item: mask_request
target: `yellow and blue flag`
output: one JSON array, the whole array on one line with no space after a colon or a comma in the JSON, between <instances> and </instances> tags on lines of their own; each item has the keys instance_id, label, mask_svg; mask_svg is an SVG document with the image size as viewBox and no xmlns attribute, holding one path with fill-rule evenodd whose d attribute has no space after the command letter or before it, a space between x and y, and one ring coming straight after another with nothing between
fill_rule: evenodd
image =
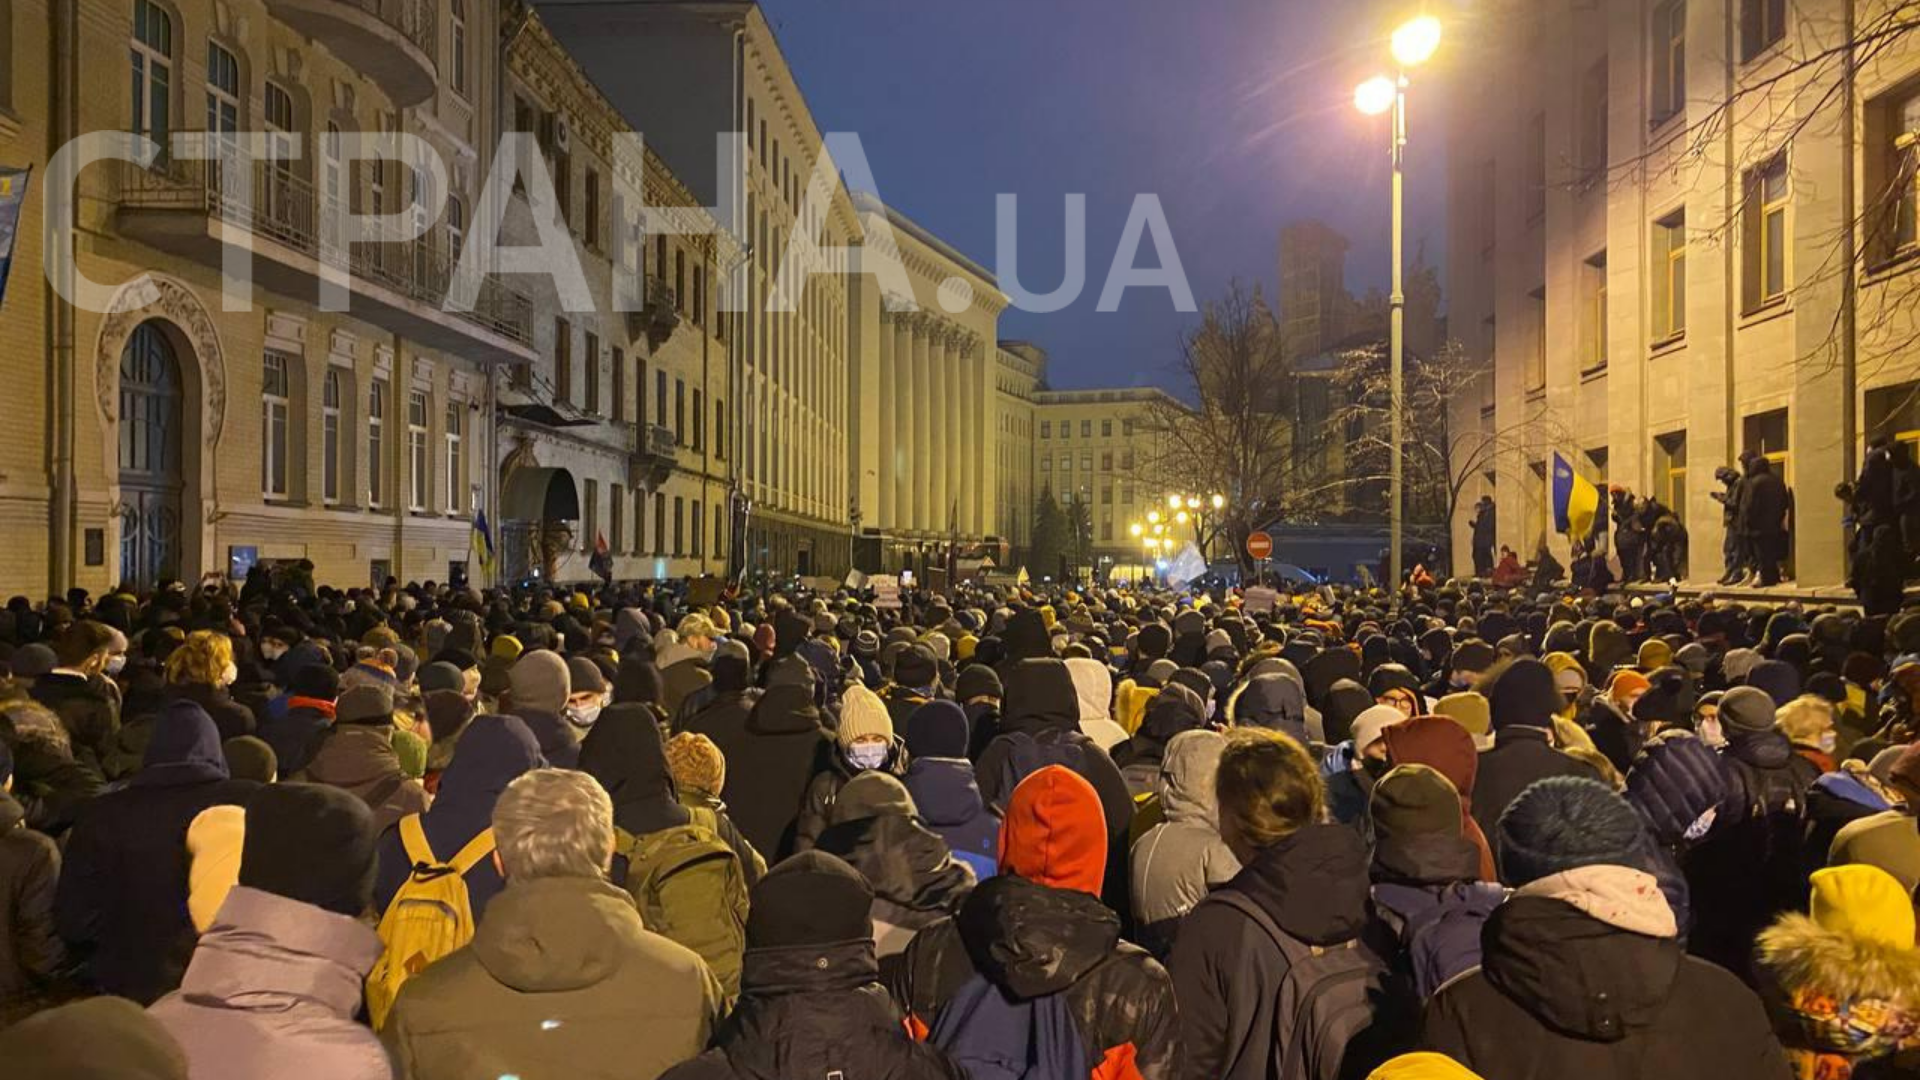
<instances>
[{"instance_id":1,"label":"yellow and blue flag","mask_svg":"<svg viewBox=\"0 0 1920 1080\"><path fill-rule=\"evenodd\" d=\"M1553 461L1551 490L1556 530L1576 540L1583 540L1591 533L1599 504L1599 491L1595 485L1579 475L1565 458L1556 450Z\"/></svg>"},{"instance_id":2,"label":"yellow and blue flag","mask_svg":"<svg viewBox=\"0 0 1920 1080\"><path fill-rule=\"evenodd\" d=\"M483 510L476 510L472 523L471 548L474 561L484 580L491 580L492 569L495 552L488 522Z\"/></svg>"}]
</instances>

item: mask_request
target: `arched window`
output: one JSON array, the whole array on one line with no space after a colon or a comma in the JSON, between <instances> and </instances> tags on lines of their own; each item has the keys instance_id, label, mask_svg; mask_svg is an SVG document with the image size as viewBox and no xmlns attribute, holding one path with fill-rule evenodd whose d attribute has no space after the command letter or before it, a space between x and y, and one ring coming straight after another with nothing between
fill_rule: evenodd
<instances>
[{"instance_id":1,"label":"arched window","mask_svg":"<svg viewBox=\"0 0 1920 1080\"><path fill-rule=\"evenodd\" d=\"M238 61L234 54L220 44L209 41L206 88L207 105L206 132L224 142L232 143L236 140L240 129L241 99L241 84Z\"/></svg>"},{"instance_id":2,"label":"arched window","mask_svg":"<svg viewBox=\"0 0 1920 1080\"><path fill-rule=\"evenodd\" d=\"M290 405L290 360L285 355L270 351L264 354L263 367L262 428L262 493L269 498L286 498L288 494L288 429Z\"/></svg>"},{"instance_id":3,"label":"arched window","mask_svg":"<svg viewBox=\"0 0 1920 1080\"><path fill-rule=\"evenodd\" d=\"M131 131L156 140L165 150L170 129L172 49L172 19L166 12L149 0L134 0L133 31L130 47L131 81Z\"/></svg>"},{"instance_id":4,"label":"arched window","mask_svg":"<svg viewBox=\"0 0 1920 1080\"><path fill-rule=\"evenodd\" d=\"M323 481L322 496L324 505L333 505L340 502L343 470L342 463L342 379L338 369L330 368L325 375L323 390Z\"/></svg>"}]
</instances>

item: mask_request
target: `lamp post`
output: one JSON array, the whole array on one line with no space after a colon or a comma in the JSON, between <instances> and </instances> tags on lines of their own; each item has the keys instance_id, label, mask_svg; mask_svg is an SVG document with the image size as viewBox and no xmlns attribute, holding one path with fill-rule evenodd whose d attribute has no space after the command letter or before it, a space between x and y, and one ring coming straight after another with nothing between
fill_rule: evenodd
<instances>
[{"instance_id":1,"label":"lamp post","mask_svg":"<svg viewBox=\"0 0 1920 1080\"><path fill-rule=\"evenodd\" d=\"M1389 301L1390 405L1390 535L1389 568L1392 589L1398 591L1403 571L1403 438L1404 404L1403 381L1404 360L1403 205L1407 71L1429 59L1439 44L1442 27L1435 17L1423 15L1404 23L1392 32L1390 50L1399 67L1394 77L1376 76L1360 84L1355 93L1355 106L1363 113L1374 116L1391 110L1390 152L1391 158L1391 268Z\"/></svg>"}]
</instances>

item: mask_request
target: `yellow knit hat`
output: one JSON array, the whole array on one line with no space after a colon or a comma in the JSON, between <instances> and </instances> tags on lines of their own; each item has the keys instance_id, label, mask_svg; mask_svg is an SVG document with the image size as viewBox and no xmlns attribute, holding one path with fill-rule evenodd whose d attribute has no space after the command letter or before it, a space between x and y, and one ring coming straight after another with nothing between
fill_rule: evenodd
<instances>
[{"instance_id":1,"label":"yellow knit hat","mask_svg":"<svg viewBox=\"0 0 1920 1080\"><path fill-rule=\"evenodd\" d=\"M958 662L964 662L972 659L978 644L978 638L971 634L962 634L954 643L954 659Z\"/></svg>"},{"instance_id":2,"label":"yellow knit hat","mask_svg":"<svg viewBox=\"0 0 1920 1080\"><path fill-rule=\"evenodd\" d=\"M1445 1055L1432 1052L1418 1052L1401 1055L1387 1062L1370 1074L1368 1080L1482 1080L1478 1075Z\"/></svg>"},{"instance_id":3,"label":"yellow knit hat","mask_svg":"<svg viewBox=\"0 0 1920 1080\"><path fill-rule=\"evenodd\" d=\"M1911 898L1892 875L1877 867L1860 864L1817 869L1811 876L1810 915L1825 930L1901 949L1915 947L1916 921Z\"/></svg>"}]
</instances>

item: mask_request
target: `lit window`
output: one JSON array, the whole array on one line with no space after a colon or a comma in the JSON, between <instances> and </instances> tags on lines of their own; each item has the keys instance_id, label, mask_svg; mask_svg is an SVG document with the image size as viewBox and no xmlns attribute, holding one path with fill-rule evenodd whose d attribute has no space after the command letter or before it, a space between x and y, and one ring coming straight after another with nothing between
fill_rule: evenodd
<instances>
[{"instance_id":1,"label":"lit window","mask_svg":"<svg viewBox=\"0 0 1920 1080\"><path fill-rule=\"evenodd\" d=\"M1686 324L1686 237L1685 214L1683 209L1655 223L1653 235L1653 273L1652 320L1654 341L1664 341L1684 335Z\"/></svg>"},{"instance_id":2,"label":"lit window","mask_svg":"<svg viewBox=\"0 0 1920 1080\"><path fill-rule=\"evenodd\" d=\"M428 504L429 472L430 467L428 441L428 401L426 391L415 390L410 392L408 414L409 462L410 466L409 489L409 509L418 512L426 511Z\"/></svg>"},{"instance_id":3,"label":"lit window","mask_svg":"<svg viewBox=\"0 0 1920 1080\"><path fill-rule=\"evenodd\" d=\"M339 502L341 486L341 455L342 443L341 432L342 400L341 377L339 370L330 368L324 377L322 414L323 422L323 481L322 496L324 504L331 505Z\"/></svg>"},{"instance_id":4,"label":"lit window","mask_svg":"<svg viewBox=\"0 0 1920 1080\"><path fill-rule=\"evenodd\" d=\"M1746 187L1744 299L1749 310L1782 299L1787 291L1790 270L1789 261L1788 209L1790 190L1787 158L1783 153L1749 173Z\"/></svg>"},{"instance_id":5,"label":"lit window","mask_svg":"<svg viewBox=\"0 0 1920 1080\"><path fill-rule=\"evenodd\" d=\"M376 380L371 383L368 405L368 506L381 509L385 504L384 476L386 471L384 433L388 395L388 384L386 380Z\"/></svg>"},{"instance_id":6,"label":"lit window","mask_svg":"<svg viewBox=\"0 0 1920 1080\"><path fill-rule=\"evenodd\" d=\"M282 354L267 352L263 361L262 432L262 492L269 497L285 498L288 493L288 431L290 396L289 359Z\"/></svg>"},{"instance_id":7,"label":"lit window","mask_svg":"<svg viewBox=\"0 0 1920 1080\"><path fill-rule=\"evenodd\" d=\"M463 429L465 406L457 401L448 403L446 411L445 432L446 454L446 509L449 514L458 514L461 510L459 503L461 491L466 487L463 451Z\"/></svg>"}]
</instances>

